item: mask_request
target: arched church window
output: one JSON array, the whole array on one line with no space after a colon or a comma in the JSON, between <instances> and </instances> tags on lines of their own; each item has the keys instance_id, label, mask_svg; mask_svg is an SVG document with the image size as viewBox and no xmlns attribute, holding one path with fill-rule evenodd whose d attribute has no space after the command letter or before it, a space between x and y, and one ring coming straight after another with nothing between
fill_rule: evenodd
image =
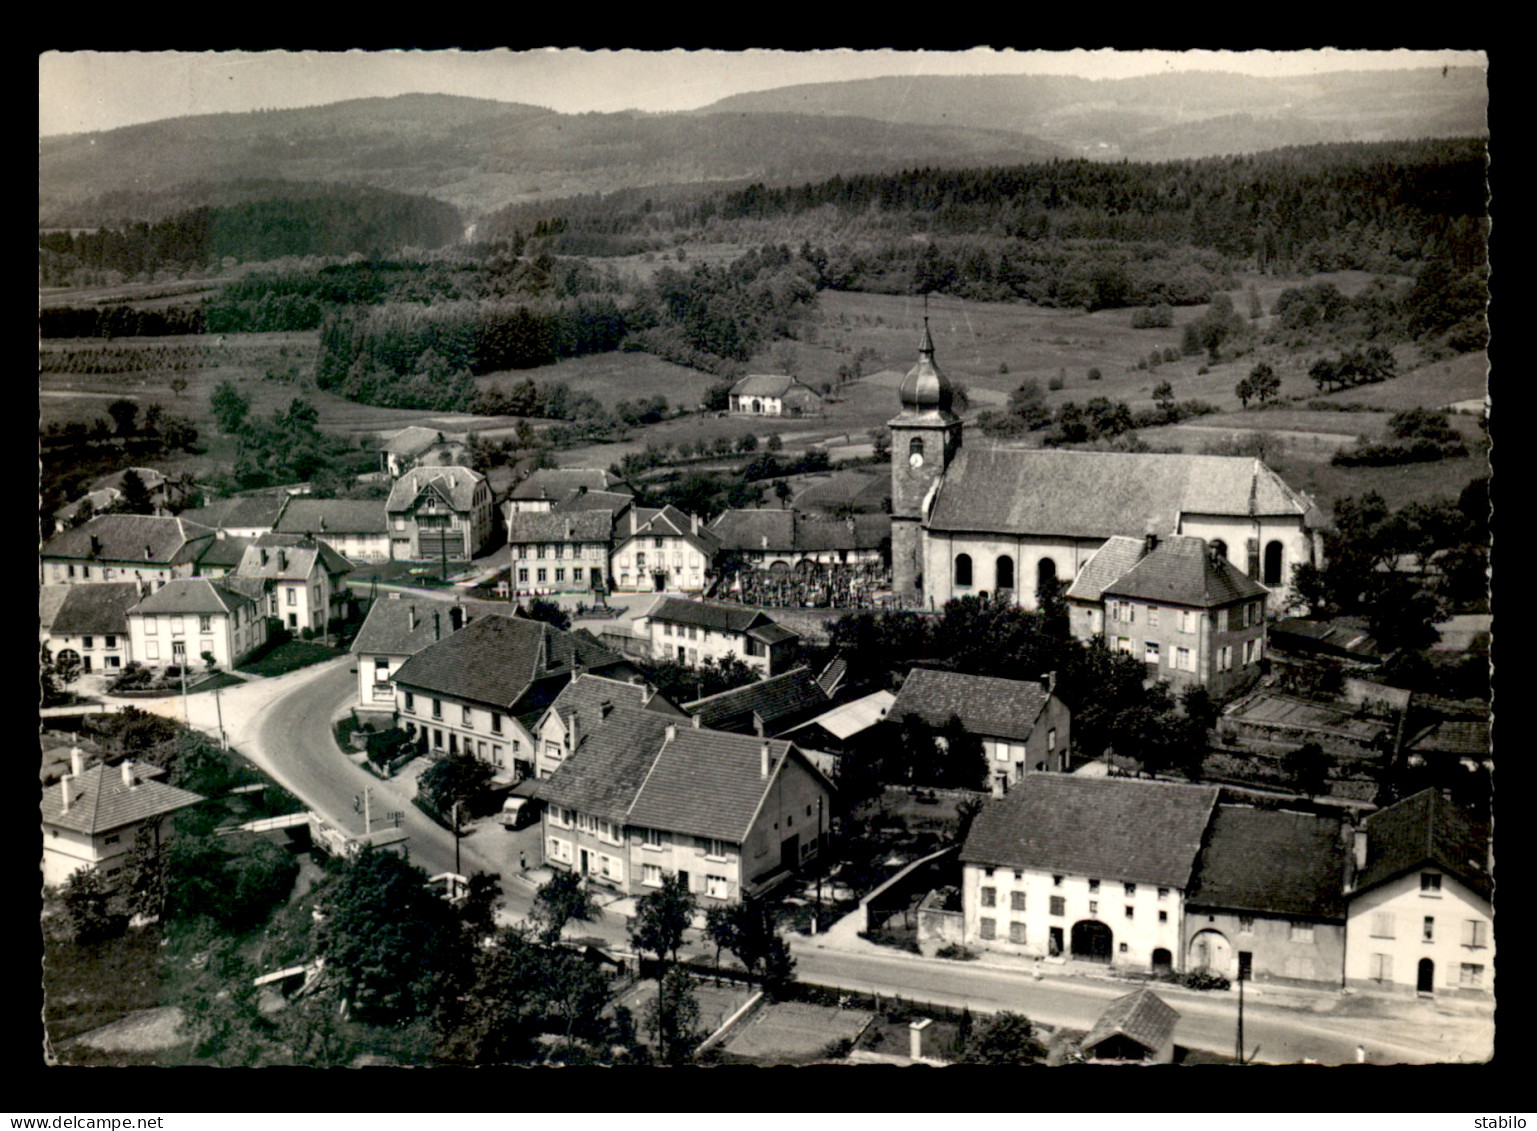
<instances>
[{"instance_id":1,"label":"arched church window","mask_svg":"<svg viewBox=\"0 0 1537 1131\"><path fill-rule=\"evenodd\" d=\"M1283 577L1283 546L1279 540L1272 540L1267 544L1264 557L1263 580L1265 585L1281 585Z\"/></svg>"},{"instance_id":2,"label":"arched church window","mask_svg":"<svg viewBox=\"0 0 1537 1131\"><path fill-rule=\"evenodd\" d=\"M955 563L955 585L960 586L969 586L973 584L972 569L972 561L969 555L964 553L956 556Z\"/></svg>"},{"instance_id":3,"label":"arched church window","mask_svg":"<svg viewBox=\"0 0 1537 1131\"><path fill-rule=\"evenodd\" d=\"M1008 555L1002 555L997 558L995 572L995 585L998 590L1014 589L1014 559Z\"/></svg>"},{"instance_id":4,"label":"arched church window","mask_svg":"<svg viewBox=\"0 0 1537 1131\"><path fill-rule=\"evenodd\" d=\"M1055 583L1057 576L1055 561L1049 557L1042 557L1037 564L1037 586L1038 592L1046 583Z\"/></svg>"}]
</instances>

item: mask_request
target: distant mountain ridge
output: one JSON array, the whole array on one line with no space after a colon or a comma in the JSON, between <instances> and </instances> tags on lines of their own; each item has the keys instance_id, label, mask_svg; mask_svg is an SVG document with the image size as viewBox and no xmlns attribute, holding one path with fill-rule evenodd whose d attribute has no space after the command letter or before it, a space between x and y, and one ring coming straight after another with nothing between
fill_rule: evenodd
<instances>
[{"instance_id":1,"label":"distant mountain ridge","mask_svg":"<svg viewBox=\"0 0 1537 1131\"><path fill-rule=\"evenodd\" d=\"M82 226L123 220L122 205L140 194L182 196L186 185L268 180L344 182L427 196L453 204L470 218L512 203L658 184L755 180L783 184L818 180L838 173L1019 163L1065 155L1061 149L1015 132L976 127L895 124L854 118L732 111L718 114L564 114L534 106L441 95L408 95L385 99L363 99L311 108L169 119L100 133L47 138L40 142L39 213L43 226Z\"/></svg>"},{"instance_id":2,"label":"distant mountain ridge","mask_svg":"<svg viewBox=\"0 0 1537 1131\"><path fill-rule=\"evenodd\" d=\"M1060 146L1074 155L1152 160L1200 158L1327 141L1406 140L1425 137L1481 136L1487 132L1487 81L1481 68L1338 72L1270 78L1218 72L1183 72L1118 79L1020 75L891 77L794 86L728 97L696 113L733 111L864 117L904 124L975 126L1018 131Z\"/></svg>"}]
</instances>

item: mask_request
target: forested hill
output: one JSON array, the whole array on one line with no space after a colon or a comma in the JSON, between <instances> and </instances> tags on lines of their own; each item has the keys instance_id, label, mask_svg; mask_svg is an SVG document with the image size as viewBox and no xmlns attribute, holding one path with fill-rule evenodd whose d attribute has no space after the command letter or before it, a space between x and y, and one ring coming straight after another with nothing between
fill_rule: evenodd
<instances>
[{"instance_id":1,"label":"forested hill","mask_svg":"<svg viewBox=\"0 0 1537 1131\"><path fill-rule=\"evenodd\" d=\"M1174 159L1256 152L1284 145L1486 135L1487 83L1480 68L1432 69L1346 72L1271 78L1211 72L1186 72L1113 80L1093 80L1070 76L913 76L801 85L729 97L703 109L702 114L728 111L861 117L904 124L969 126L1018 131L1058 145L1070 153L1101 158Z\"/></svg>"},{"instance_id":2,"label":"forested hill","mask_svg":"<svg viewBox=\"0 0 1537 1131\"><path fill-rule=\"evenodd\" d=\"M349 182L433 197L461 208L469 218L510 203L664 183L767 181L781 183L922 165L960 167L1040 160L1063 152L1014 131L934 125L907 125L791 114L563 114L527 105L414 94L391 99L366 99L315 108L173 119L100 133L43 139L40 147L39 216L43 227L88 227L121 220L121 205L138 193L163 193L189 183L266 179Z\"/></svg>"}]
</instances>

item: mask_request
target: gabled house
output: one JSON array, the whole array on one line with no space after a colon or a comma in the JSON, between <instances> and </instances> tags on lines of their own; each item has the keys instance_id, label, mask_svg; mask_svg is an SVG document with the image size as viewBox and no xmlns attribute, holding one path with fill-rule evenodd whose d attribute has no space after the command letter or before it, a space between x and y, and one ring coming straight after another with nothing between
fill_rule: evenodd
<instances>
[{"instance_id":1,"label":"gabled house","mask_svg":"<svg viewBox=\"0 0 1537 1131\"><path fill-rule=\"evenodd\" d=\"M458 603L390 592L374 601L350 648L357 661L359 713L395 714L396 695L393 673L414 654L464 626L465 611Z\"/></svg>"},{"instance_id":2,"label":"gabled house","mask_svg":"<svg viewBox=\"0 0 1537 1131\"><path fill-rule=\"evenodd\" d=\"M741 606L663 597L644 616L654 658L674 661L695 668L708 659L720 660L729 655L734 655L766 677L783 672L792 657L798 634L774 622L766 613Z\"/></svg>"},{"instance_id":3,"label":"gabled house","mask_svg":"<svg viewBox=\"0 0 1537 1131\"><path fill-rule=\"evenodd\" d=\"M79 526L56 535L43 546L40 555L43 582L49 584L71 584L134 581L149 581L159 586L175 577L193 577L197 562L215 536L214 530L178 517L168 517L116 514L96 516Z\"/></svg>"},{"instance_id":4,"label":"gabled house","mask_svg":"<svg viewBox=\"0 0 1537 1131\"><path fill-rule=\"evenodd\" d=\"M216 529L221 537L252 539L273 531L287 507L295 497L282 490L270 491L217 500L203 507L183 512L181 517Z\"/></svg>"},{"instance_id":5,"label":"gabled house","mask_svg":"<svg viewBox=\"0 0 1537 1131\"><path fill-rule=\"evenodd\" d=\"M1343 885L1349 849L1340 817L1224 804L1217 807L1185 903L1186 970L1207 970L1232 980L1342 986L1344 975L1346 908Z\"/></svg>"},{"instance_id":6,"label":"gabled house","mask_svg":"<svg viewBox=\"0 0 1537 1131\"><path fill-rule=\"evenodd\" d=\"M626 660L605 649L584 634L563 632L542 622L488 613L470 620L463 628L417 651L393 672L398 723L410 733L427 733L430 751L437 757L464 751L492 765L503 779L527 778L535 773L534 729L545 711L569 681L582 671L628 679L640 675Z\"/></svg>"},{"instance_id":7,"label":"gabled house","mask_svg":"<svg viewBox=\"0 0 1537 1131\"><path fill-rule=\"evenodd\" d=\"M308 536L323 541L349 561L377 562L390 560L391 546L388 517L384 500L315 499L296 497L291 499L274 527L276 533Z\"/></svg>"},{"instance_id":8,"label":"gabled house","mask_svg":"<svg viewBox=\"0 0 1537 1131\"><path fill-rule=\"evenodd\" d=\"M506 514L509 521L517 514L546 512L572 500L579 494L613 494L633 498L634 491L626 482L606 470L594 468L541 468L533 471L507 495Z\"/></svg>"},{"instance_id":9,"label":"gabled house","mask_svg":"<svg viewBox=\"0 0 1537 1131\"><path fill-rule=\"evenodd\" d=\"M1140 1064L1172 1063L1174 1056L1174 1030L1180 1015L1146 986L1112 1001L1078 1045L1085 1060L1091 1063Z\"/></svg>"},{"instance_id":10,"label":"gabled house","mask_svg":"<svg viewBox=\"0 0 1537 1131\"><path fill-rule=\"evenodd\" d=\"M77 520L84 521L93 515L104 512L121 501L123 497L122 492L114 488L104 488L88 492L84 495L59 508L54 514L55 524L55 533L60 533L72 526Z\"/></svg>"},{"instance_id":11,"label":"gabled house","mask_svg":"<svg viewBox=\"0 0 1537 1131\"><path fill-rule=\"evenodd\" d=\"M492 536L493 511L490 487L484 476L464 466L424 467L403 473L395 482L386 504L390 530L392 560L465 561L484 551Z\"/></svg>"},{"instance_id":12,"label":"gabled house","mask_svg":"<svg viewBox=\"0 0 1537 1131\"><path fill-rule=\"evenodd\" d=\"M297 633L308 628L316 633L325 633L332 619L345 617L349 593L341 584L342 577L355 568L324 542L306 536L274 533L261 536L248 546L233 576L261 581L268 596L267 614L280 619L289 630Z\"/></svg>"},{"instance_id":13,"label":"gabled house","mask_svg":"<svg viewBox=\"0 0 1537 1131\"><path fill-rule=\"evenodd\" d=\"M231 575L238 569L245 556L246 549L255 541L255 537L228 535L221 532L218 536L208 543L203 553L199 556L196 567L196 576L208 578L219 578Z\"/></svg>"},{"instance_id":14,"label":"gabled house","mask_svg":"<svg viewBox=\"0 0 1537 1131\"><path fill-rule=\"evenodd\" d=\"M265 597L258 584L236 578L222 579L190 578L173 580L127 610L129 649L134 659L149 668L203 664L205 653L211 654L216 665L227 669L236 666L268 640Z\"/></svg>"},{"instance_id":15,"label":"gabled house","mask_svg":"<svg viewBox=\"0 0 1537 1131\"><path fill-rule=\"evenodd\" d=\"M614 527L614 515L602 508L576 511L529 511L508 514L508 539L511 550L512 584L517 595L596 592L611 589L609 553Z\"/></svg>"},{"instance_id":16,"label":"gabled house","mask_svg":"<svg viewBox=\"0 0 1537 1131\"><path fill-rule=\"evenodd\" d=\"M65 592L49 627L46 645L56 661L71 658L79 662L82 673L116 672L133 659L129 635L128 610L140 601L143 595L140 583L130 581L76 586L46 587Z\"/></svg>"},{"instance_id":17,"label":"gabled house","mask_svg":"<svg viewBox=\"0 0 1537 1131\"><path fill-rule=\"evenodd\" d=\"M1487 823L1454 805L1437 790L1425 790L1373 814L1355 831L1350 873L1345 891L1347 903L1345 982L1349 987L1429 994L1493 994L1495 944L1492 929L1492 850Z\"/></svg>"},{"instance_id":18,"label":"gabled house","mask_svg":"<svg viewBox=\"0 0 1537 1131\"><path fill-rule=\"evenodd\" d=\"M1146 971L1183 970L1184 902L1220 790L1213 787L1121 778L1086 778L1074 775L1030 772L1005 796L987 801L975 819L960 853L964 944L1035 957L1061 957Z\"/></svg>"},{"instance_id":19,"label":"gabled house","mask_svg":"<svg viewBox=\"0 0 1537 1131\"><path fill-rule=\"evenodd\" d=\"M627 895L641 895L660 886L668 873L679 876L705 909L765 891L822 852L833 809L834 787L790 743L707 730L656 712L616 706L550 778L537 782L531 793L542 802L546 863L604 883Z\"/></svg>"},{"instance_id":20,"label":"gabled house","mask_svg":"<svg viewBox=\"0 0 1537 1131\"><path fill-rule=\"evenodd\" d=\"M881 565L883 545L889 549L891 526L889 514L857 514L842 518L814 517L792 509L727 509L707 527L719 539L721 551L733 553L747 564L760 569L790 569L804 560L823 564Z\"/></svg>"},{"instance_id":21,"label":"gabled house","mask_svg":"<svg viewBox=\"0 0 1537 1131\"><path fill-rule=\"evenodd\" d=\"M702 592L708 585L720 542L695 516L690 516L669 505L659 510L633 507L617 521L611 558L616 592L669 591Z\"/></svg>"},{"instance_id":22,"label":"gabled house","mask_svg":"<svg viewBox=\"0 0 1537 1131\"><path fill-rule=\"evenodd\" d=\"M683 709L708 728L736 733L775 737L827 709L832 701L809 668L801 666L775 676L683 704Z\"/></svg>"},{"instance_id":23,"label":"gabled house","mask_svg":"<svg viewBox=\"0 0 1537 1131\"><path fill-rule=\"evenodd\" d=\"M152 779L158 769L125 761L118 767L98 765L86 770L81 752L77 748L71 756L71 772L42 793L43 883L50 888L64 883L76 872L94 868L110 881L120 872L141 831L159 848L168 842L170 830L166 815L204 801L204 797Z\"/></svg>"},{"instance_id":24,"label":"gabled house","mask_svg":"<svg viewBox=\"0 0 1537 1131\"><path fill-rule=\"evenodd\" d=\"M383 436L380 448L380 470L397 479L411 469L426 465L430 462L443 463L446 457L447 462L457 464L463 461L465 450L463 442L445 436L441 431L418 426L411 426Z\"/></svg>"},{"instance_id":25,"label":"gabled house","mask_svg":"<svg viewBox=\"0 0 1537 1131\"><path fill-rule=\"evenodd\" d=\"M781 736L790 739L821 769L836 781L842 759L853 754L876 726L884 720L895 700L895 694L881 689L828 710L800 725L782 732Z\"/></svg>"},{"instance_id":26,"label":"gabled house","mask_svg":"<svg viewBox=\"0 0 1537 1131\"><path fill-rule=\"evenodd\" d=\"M748 375L734 384L729 393L729 410L732 414L747 415L798 416L821 413L823 400L811 389L795 377L784 375Z\"/></svg>"},{"instance_id":27,"label":"gabled house","mask_svg":"<svg viewBox=\"0 0 1537 1131\"><path fill-rule=\"evenodd\" d=\"M1070 768L1070 711L1054 693L1054 675L1041 682L1013 680L920 668L910 670L887 714L888 720L900 724L907 715L916 715L936 730L942 729L955 716L966 732L980 738L987 758L990 784L995 796L1000 796L1031 771L1064 771Z\"/></svg>"},{"instance_id":28,"label":"gabled house","mask_svg":"<svg viewBox=\"0 0 1537 1131\"><path fill-rule=\"evenodd\" d=\"M668 716L674 721L687 718L685 712L644 682L623 681L585 672L572 679L549 706L535 728L537 743L536 774L539 779L548 778L568 759L581 750L586 739L600 727L616 707L650 711Z\"/></svg>"}]
</instances>

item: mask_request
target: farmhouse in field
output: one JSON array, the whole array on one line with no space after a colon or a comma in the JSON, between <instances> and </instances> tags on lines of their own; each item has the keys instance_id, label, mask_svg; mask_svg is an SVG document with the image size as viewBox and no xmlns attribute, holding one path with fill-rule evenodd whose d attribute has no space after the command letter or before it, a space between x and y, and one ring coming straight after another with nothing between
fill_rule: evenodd
<instances>
[{"instance_id":1,"label":"farmhouse in field","mask_svg":"<svg viewBox=\"0 0 1537 1131\"><path fill-rule=\"evenodd\" d=\"M740 415L801 416L820 413L822 409L822 398L794 376L774 375L748 375L732 386L729 395L730 413Z\"/></svg>"},{"instance_id":2,"label":"farmhouse in field","mask_svg":"<svg viewBox=\"0 0 1537 1131\"><path fill-rule=\"evenodd\" d=\"M891 421L893 588L937 608L954 597L1002 592L1032 609L1042 583L1075 579L1095 553L1113 536L1191 536L1206 539L1217 553L1286 604L1294 565L1322 562L1321 513L1258 459L1197 455L1069 451L1049 449L963 448L963 425L952 409L952 386L935 362L933 341L925 324L918 361L900 385L901 413Z\"/></svg>"}]
</instances>

